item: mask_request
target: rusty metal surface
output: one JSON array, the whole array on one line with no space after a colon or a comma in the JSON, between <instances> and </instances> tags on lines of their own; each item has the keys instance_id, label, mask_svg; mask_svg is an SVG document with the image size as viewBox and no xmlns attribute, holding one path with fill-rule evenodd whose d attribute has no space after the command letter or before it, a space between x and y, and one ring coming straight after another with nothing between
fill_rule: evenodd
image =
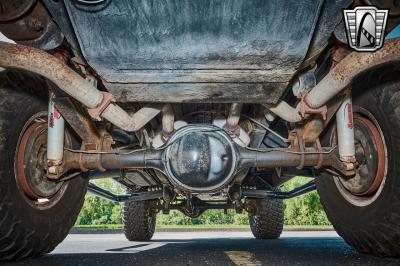
<instances>
[{"instance_id":1,"label":"rusty metal surface","mask_svg":"<svg viewBox=\"0 0 400 266\"><path fill-rule=\"evenodd\" d=\"M340 161L335 151L331 148L323 147L321 151L318 151L314 148L305 148L306 154L301 154L298 150L289 148L285 149L266 152L257 152L240 149L240 168L257 167L264 168L287 167L296 167L302 164L305 166L315 166L319 165L326 166L330 166L341 172L346 172L344 165ZM320 157L322 153L322 164Z\"/></svg>"},{"instance_id":2,"label":"rusty metal surface","mask_svg":"<svg viewBox=\"0 0 400 266\"><path fill-rule=\"evenodd\" d=\"M37 1L38 0L4 0L0 1L0 23L3 22L7 22L13 20L15 20L24 15Z\"/></svg>"},{"instance_id":3,"label":"rusty metal surface","mask_svg":"<svg viewBox=\"0 0 400 266\"><path fill-rule=\"evenodd\" d=\"M142 128L161 112L160 107L154 106L147 106L143 107L134 113L135 114L130 115L126 112L119 106L115 104L109 104L102 114L102 117L122 129L129 132L134 132L139 130Z\"/></svg>"},{"instance_id":4,"label":"rusty metal surface","mask_svg":"<svg viewBox=\"0 0 400 266\"><path fill-rule=\"evenodd\" d=\"M302 126L301 130L304 142L315 142L331 120L340 106L343 100L342 94L336 97L330 101L327 105L327 112L325 121L321 116L315 115L308 118Z\"/></svg>"},{"instance_id":5,"label":"rusty metal surface","mask_svg":"<svg viewBox=\"0 0 400 266\"><path fill-rule=\"evenodd\" d=\"M31 46L45 50L50 50L59 46L63 42L64 38L60 30L53 21L46 9L41 2L34 0L11 0L13 1L4 0L0 2L0 31L9 38L19 43Z\"/></svg>"},{"instance_id":6,"label":"rusty metal surface","mask_svg":"<svg viewBox=\"0 0 400 266\"><path fill-rule=\"evenodd\" d=\"M318 108L326 104L330 100L347 87L351 85L351 82L364 72L373 68L395 62L400 62L400 38L386 40L383 48L375 52L353 52L348 55L338 63L334 67L306 96L305 100L310 108ZM285 104L285 113L284 114L275 113L279 116L286 117L289 119L298 117L299 115L298 111L300 107L300 103L296 108L294 108L281 101L279 105Z\"/></svg>"},{"instance_id":7,"label":"rusty metal surface","mask_svg":"<svg viewBox=\"0 0 400 266\"><path fill-rule=\"evenodd\" d=\"M7 68L14 68L27 70L41 75L53 82L64 92L74 98L88 108L96 108L102 103L103 93L96 88L88 81L84 79L77 73L66 65L63 61L41 50L26 46L0 42L0 66ZM115 125L120 128L130 132L139 130L160 112L160 108L147 107L143 107L131 116L124 109L113 103L107 106L102 113L101 116Z\"/></svg>"},{"instance_id":8,"label":"rusty metal surface","mask_svg":"<svg viewBox=\"0 0 400 266\"><path fill-rule=\"evenodd\" d=\"M85 105L90 108L95 108L101 101L103 95L87 81L70 68L62 61L51 55L43 51L27 46L11 44L3 42L0 42L0 66L7 68L13 68L22 69L36 73L47 78L56 84L59 88Z\"/></svg>"},{"instance_id":9,"label":"rusty metal surface","mask_svg":"<svg viewBox=\"0 0 400 266\"><path fill-rule=\"evenodd\" d=\"M105 169L119 169L128 168L135 169L151 168L163 171L165 167L165 163L162 150L140 150L129 152L120 152L116 151L102 152L95 152L75 151L67 150L64 154L64 167L67 169L99 169L99 165ZM346 172L345 166L339 161L337 154L330 148L322 148L319 151L314 148L306 148L303 155L292 149L288 148L289 149L275 150L267 152L262 152L243 149L239 150L239 162L238 169L253 167L267 168L284 167L295 167L303 163L303 166L331 166L342 172Z\"/></svg>"},{"instance_id":10,"label":"rusty metal surface","mask_svg":"<svg viewBox=\"0 0 400 266\"><path fill-rule=\"evenodd\" d=\"M39 198L50 198L58 192L62 186L62 183L55 183L48 180L45 172L46 166L46 154L47 132L47 124L43 120L40 122L34 122L30 124L23 133L17 148L17 159L15 163L16 171L16 176L19 186L24 194L29 198L35 200ZM67 146L70 142L66 142Z\"/></svg>"},{"instance_id":11,"label":"rusty metal surface","mask_svg":"<svg viewBox=\"0 0 400 266\"><path fill-rule=\"evenodd\" d=\"M94 108L92 108L88 109L88 113L92 118L97 120L99 121L101 120L101 116L104 111L110 104L115 102L116 101L114 96L111 93L107 92L101 92L103 95L102 100L99 104L99 105Z\"/></svg>"},{"instance_id":12,"label":"rusty metal surface","mask_svg":"<svg viewBox=\"0 0 400 266\"><path fill-rule=\"evenodd\" d=\"M381 184L384 178L385 174L386 166L385 149L383 141L379 131L373 123L369 120L365 118L361 117L355 117L355 118L363 123L371 130L372 136L376 145L377 157L378 160L376 172L374 180L372 184L368 189L368 190L361 194L362 196L367 195L371 195L377 191Z\"/></svg>"},{"instance_id":13,"label":"rusty metal surface","mask_svg":"<svg viewBox=\"0 0 400 266\"><path fill-rule=\"evenodd\" d=\"M42 50L46 50L46 51L55 49L61 45L64 39L64 37L60 30L57 26L53 21L48 21L40 36L34 39L17 41L17 43L34 47L38 48Z\"/></svg>"},{"instance_id":14,"label":"rusty metal surface","mask_svg":"<svg viewBox=\"0 0 400 266\"><path fill-rule=\"evenodd\" d=\"M298 105L298 111L301 116L303 119L306 118L306 115L315 114L322 116L322 119L325 120L327 119L327 111L328 113L327 107L326 105L320 106L322 107L315 108L309 105L309 104L307 101L307 96L308 92L307 91L300 94L301 95L301 99Z\"/></svg>"},{"instance_id":15,"label":"rusty metal surface","mask_svg":"<svg viewBox=\"0 0 400 266\"><path fill-rule=\"evenodd\" d=\"M19 144L17 152L16 174L17 179L20 186L25 194L30 198L34 199L38 199L38 195L35 194L31 188L27 180L27 178L25 172L25 154L26 154L25 150L29 140L31 136L36 129L40 127L40 123L36 123L31 126L25 131L23 136Z\"/></svg>"},{"instance_id":16,"label":"rusty metal surface","mask_svg":"<svg viewBox=\"0 0 400 266\"><path fill-rule=\"evenodd\" d=\"M46 9L41 2L30 0L16 0L11 1L5 0L0 2L0 31L9 38L19 43L36 47L45 50L50 50L59 46L63 40L63 35L51 18Z\"/></svg>"},{"instance_id":17,"label":"rusty metal surface","mask_svg":"<svg viewBox=\"0 0 400 266\"><path fill-rule=\"evenodd\" d=\"M340 178L341 183L351 194L358 196L371 196L378 190L385 176L386 166L385 149L381 134L378 129L371 120L356 114L354 120L356 127L355 131L356 147L356 156L358 164L356 174L351 178Z\"/></svg>"},{"instance_id":18,"label":"rusty metal surface","mask_svg":"<svg viewBox=\"0 0 400 266\"><path fill-rule=\"evenodd\" d=\"M370 68L383 64L400 60L400 40L398 39L385 40L383 48L375 52L367 52L365 53L353 52L347 56L337 64L315 88L311 90L307 97L307 101L309 105L315 108L319 107L323 105L334 96L350 84L353 79L364 71Z\"/></svg>"},{"instance_id":19,"label":"rusty metal surface","mask_svg":"<svg viewBox=\"0 0 400 266\"><path fill-rule=\"evenodd\" d=\"M340 84L348 83L357 75L368 68L376 66L383 63L391 62L400 60L400 39L392 39L390 40L386 40L383 48L378 51L369 53L362 53L354 52L345 57L332 71L332 79Z\"/></svg>"},{"instance_id":20,"label":"rusty metal surface","mask_svg":"<svg viewBox=\"0 0 400 266\"><path fill-rule=\"evenodd\" d=\"M16 20L11 20L6 22L0 23L0 28L1 32L9 38L15 41L25 40L29 40L37 38L41 35L47 24L50 18L47 12L42 4L38 2L31 10Z\"/></svg>"},{"instance_id":21,"label":"rusty metal surface","mask_svg":"<svg viewBox=\"0 0 400 266\"><path fill-rule=\"evenodd\" d=\"M78 103L74 102L71 98L67 97L55 97L54 100L58 109L64 118L82 140L85 146L89 149L96 149L100 142L100 136L98 130L88 115Z\"/></svg>"},{"instance_id":22,"label":"rusty metal surface","mask_svg":"<svg viewBox=\"0 0 400 266\"><path fill-rule=\"evenodd\" d=\"M307 142L314 142L319 136L325 127L327 123L326 124L322 117L314 115L309 118L302 127L303 137L304 141Z\"/></svg>"},{"instance_id":23,"label":"rusty metal surface","mask_svg":"<svg viewBox=\"0 0 400 266\"><path fill-rule=\"evenodd\" d=\"M113 169L134 168L139 169L149 167L148 162L149 156L157 157L154 154L158 155L158 159L161 161L160 153L154 152L147 150L137 151L130 153L120 153L114 152L107 153L97 152L84 152L86 151L78 152L79 151L74 152L66 150L64 154L64 167L71 169L80 169L84 168L89 169L99 169L99 164L105 169Z\"/></svg>"}]
</instances>

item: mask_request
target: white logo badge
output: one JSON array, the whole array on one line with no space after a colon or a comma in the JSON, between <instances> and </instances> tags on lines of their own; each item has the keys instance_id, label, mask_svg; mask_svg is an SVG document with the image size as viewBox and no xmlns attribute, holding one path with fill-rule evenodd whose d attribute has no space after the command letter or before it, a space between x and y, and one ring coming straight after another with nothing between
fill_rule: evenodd
<instances>
[{"instance_id":1,"label":"white logo badge","mask_svg":"<svg viewBox=\"0 0 400 266\"><path fill-rule=\"evenodd\" d=\"M384 36L388 14L388 9L378 9L373 6L359 6L353 9L347 9L343 10L345 21L348 42L350 47L357 51L375 51L379 49L383 46Z\"/></svg>"}]
</instances>

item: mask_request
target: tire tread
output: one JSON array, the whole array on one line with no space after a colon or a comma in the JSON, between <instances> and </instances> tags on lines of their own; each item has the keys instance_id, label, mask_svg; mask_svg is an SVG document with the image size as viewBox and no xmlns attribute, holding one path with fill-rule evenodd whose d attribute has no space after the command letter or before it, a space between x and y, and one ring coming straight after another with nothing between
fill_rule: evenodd
<instances>
[{"instance_id":1,"label":"tire tread","mask_svg":"<svg viewBox=\"0 0 400 266\"><path fill-rule=\"evenodd\" d=\"M151 239L155 231L155 227L156 213L153 207L153 201L137 201L135 202L128 202L124 203L122 218L123 222L123 227L124 233L126 237L129 241L146 241ZM151 223L148 221L151 219Z\"/></svg>"},{"instance_id":2,"label":"tire tread","mask_svg":"<svg viewBox=\"0 0 400 266\"><path fill-rule=\"evenodd\" d=\"M279 199L274 199L267 198L263 199L257 199L257 214L249 214L250 227L253 234L257 239L277 239L281 234L283 230L284 218L284 209L283 200Z\"/></svg>"}]
</instances>

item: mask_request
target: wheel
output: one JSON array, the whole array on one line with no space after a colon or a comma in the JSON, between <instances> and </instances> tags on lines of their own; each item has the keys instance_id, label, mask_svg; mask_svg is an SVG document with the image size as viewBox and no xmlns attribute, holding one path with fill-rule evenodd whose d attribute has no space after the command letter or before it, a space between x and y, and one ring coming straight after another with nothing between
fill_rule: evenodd
<instances>
[{"instance_id":1,"label":"wheel","mask_svg":"<svg viewBox=\"0 0 400 266\"><path fill-rule=\"evenodd\" d=\"M361 252L382 256L400 256L400 225L399 221L400 213L400 162L398 158L400 143L400 87L400 83L393 83L374 87L370 89L361 87L360 94L356 92L353 96L354 125L357 166L355 177L346 178L339 176L333 176L326 173L322 174L316 181L318 191L327 216L340 236L349 244ZM332 145L337 139L334 128L327 133L325 138L330 140Z\"/></svg>"},{"instance_id":2,"label":"wheel","mask_svg":"<svg viewBox=\"0 0 400 266\"><path fill-rule=\"evenodd\" d=\"M126 237L130 241L147 241L151 239L155 231L156 219L156 201L152 200L145 201L136 201L128 202L124 203L123 214L124 233Z\"/></svg>"},{"instance_id":3,"label":"wheel","mask_svg":"<svg viewBox=\"0 0 400 266\"><path fill-rule=\"evenodd\" d=\"M52 251L67 235L74 223L82 206L87 185L87 180L79 177L68 182L54 182L47 179L42 165L46 162L47 126L47 103L27 93L10 89L3 83L0 93L0 152L1 156L0 165L0 260L17 260L30 257L35 257ZM65 143L71 143L70 137Z\"/></svg>"},{"instance_id":4,"label":"wheel","mask_svg":"<svg viewBox=\"0 0 400 266\"><path fill-rule=\"evenodd\" d=\"M277 239L281 234L283 229L284 219L284 207L282 199L277 199L265 198L263 199L254 199L256 205L255 212L248 214L250 227L253 235L258 239Z\"/></svg>"}]
</instances>

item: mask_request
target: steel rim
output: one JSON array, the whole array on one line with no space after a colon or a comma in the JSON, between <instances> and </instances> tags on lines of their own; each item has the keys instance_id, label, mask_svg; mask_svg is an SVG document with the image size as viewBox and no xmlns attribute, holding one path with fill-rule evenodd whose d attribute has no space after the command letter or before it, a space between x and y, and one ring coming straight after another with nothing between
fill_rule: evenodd
<instances>
[{"instance_id":1,"label":"steel rim","mask_svg":"<svg viewBox=\"0 0 400 266\"><path fill-rule=\"evenodd\" d=\"M25 201L35 209L47 209L52 207L61 199L65 192L68 185L67 181L58 183L48 180L43 165L46 161L47 127L47 112L41 112L34 115L27 121L22 130L19 137L15 153L14 167L15 177L18 189Z\"/></svg>"},{"instance_id":2,"label":"steel rim","mask_svg":"<svg viewBox=\"0 0 400 266\"><path fill-rule=\"evenodd\" d=\"M360 137L357 133L355 128L356 155L358 164L357 167L357 173L353 178L353 180L344 178L339 176L334 177L335 183L339 191L346 200L352 204L358 206L367 206L376 200L380 195L384 187L386 179L388 159L387 156L387 149L383 133L376 119L365 109L358 107L354 107L354 125L360 125L365 128L362 130L369 132L368 139L368 143L361 143ZM369 160L363 161L359 153L360 148L356 145L362 145L365 153ZM373 176L370 172L370 177L364 173L366 168L370 170L373 169ZM371 147L371 143L373 143L373 147ZM365 146L369 143L369 147Z\"/></svg>"}]
</instances>

